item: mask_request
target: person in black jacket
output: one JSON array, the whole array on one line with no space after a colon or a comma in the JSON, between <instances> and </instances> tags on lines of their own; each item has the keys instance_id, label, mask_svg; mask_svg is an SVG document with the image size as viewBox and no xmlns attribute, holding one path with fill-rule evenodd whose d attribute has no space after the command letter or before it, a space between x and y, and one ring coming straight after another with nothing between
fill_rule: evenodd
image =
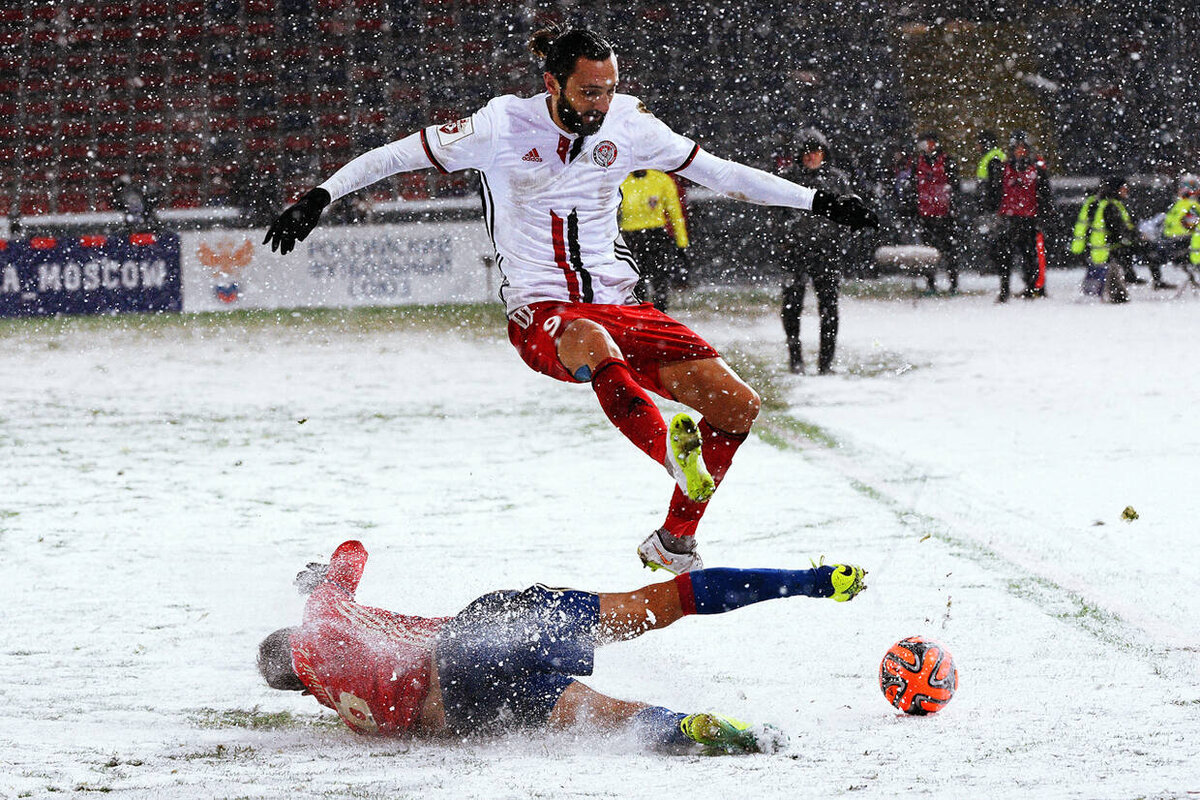
<instances>
[{"instance_id":1,"label":"person in black jacket","mask_svg":"<svg viewBox=\"0 0 1200 800\"><path fill-rule=\"evenodd\" d=\"M799 374L804 372L800 333L800 322L807 282L811 280L816 296L820 323L819 374L829 374L832 370L839 324L838 299L841 268L846 256L848 239L833 227L789 212L782 225L782 246L785 257L782 298L782 319L787 341L790 371ZM842 195L852 193L848 174L830 164L830 146L825 136L818 130L810 128L799 131L794 141L798 161L785 175L789 180L804 181L804 185Z\"/></svg>"}]
</instances>

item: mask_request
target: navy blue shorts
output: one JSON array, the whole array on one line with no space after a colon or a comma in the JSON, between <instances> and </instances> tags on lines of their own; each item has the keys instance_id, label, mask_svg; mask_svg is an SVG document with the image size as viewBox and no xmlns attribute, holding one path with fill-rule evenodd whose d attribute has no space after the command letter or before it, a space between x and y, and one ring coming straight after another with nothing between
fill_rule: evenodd
<instances>
[{"instance_id":1,"label":"navy blue shorts","mask_svg":"<svg viewBox=\"0 0 1200 800\"><path fill-rule=\"evenodd\" d=\"M518 728L544 727L559 697L578 675L591 675L594 666L595 632L599 615L598 594L535 585L523 591L499 591L478 598L438 631L436 655L438 672L447 726L455 735L495 734Z\"/></svg>"}]
</instances>

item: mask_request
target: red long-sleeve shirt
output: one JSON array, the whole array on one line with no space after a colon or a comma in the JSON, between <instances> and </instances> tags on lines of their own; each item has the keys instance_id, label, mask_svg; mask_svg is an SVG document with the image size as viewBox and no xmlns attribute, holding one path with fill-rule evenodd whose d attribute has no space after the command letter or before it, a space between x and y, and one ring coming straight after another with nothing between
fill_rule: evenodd
<instances>
[{"instance_id":1,"label":"red long-sleeve shirt","mask_svg":"<svg viewBox=\"0 0 1200 800\"><path fill-rule=\"evenodd\" d=\"M353 540L342 543L333 554L325 581L309 596L301 625L290 634L294 671L319 703L334 709L356 733L381 735L401 733L413 726L430 685L430 656L437 631L449 618L426 618L399 614L355 603L354 596L368 557L363 544Z\"/></svg>"}]
</instances>

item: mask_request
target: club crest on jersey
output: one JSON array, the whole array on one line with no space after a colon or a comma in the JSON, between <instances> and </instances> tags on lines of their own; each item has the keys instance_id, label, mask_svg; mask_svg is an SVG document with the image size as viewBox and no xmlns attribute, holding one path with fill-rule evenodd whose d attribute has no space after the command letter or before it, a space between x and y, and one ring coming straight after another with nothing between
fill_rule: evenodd
<instances>
[{"instance_id":1,"label":"club crest on jersey","mask_svg":"<svg viewBox=\"0 0 1200 800\"><path fill-rule=\"evenodd\" d=\"M442 146L446 146L473 134L474 132L472 118L466 118L446 123L440 126L436 129L439 142Z\"/></svg>"},{"instance_id":2,"label":"club crest on jersey","mask_svg":"<svg viewBox=\"0 0 1200 800\"><path fill-rule=\"evenodd\" d=\"M593 148L592 155L593 161L600 166L606 168L612 165L616 160L618 151L616 145L607 139L599 143Z\"/></svg>"}]
</instances>

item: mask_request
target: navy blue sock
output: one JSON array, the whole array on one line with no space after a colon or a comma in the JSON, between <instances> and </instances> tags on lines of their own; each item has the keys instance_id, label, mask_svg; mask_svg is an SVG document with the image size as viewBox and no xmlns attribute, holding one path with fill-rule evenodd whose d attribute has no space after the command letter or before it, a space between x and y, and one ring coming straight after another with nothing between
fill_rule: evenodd
<instances>
[{"instance_id":1,"label":"navy blue sock","mask_svg":"<svg viewBox=\"0 0 1200 800\"><path fill-rule=\"evenodd\" d=\"M663 707L650 706L641 710L630 719L630 723L639 738L654 747L668 750L672 748L690 744L691 740L683 734L680 723L687 715L671 711Z\"/></svg>"},{"instance_id":2,"label":"navy blue sock","mask_svg":"<svg viewBox=\"0 0 1200 800\"><path fill-rule=\"evenodd\" d=\"M745 569L717 568L699 570L679 575L676 579L684 614L717 614L763 601L793 596L828 597L833 593L831 578L833 566L823 566L805 570Z\"/></svg>"}]
</instances>

